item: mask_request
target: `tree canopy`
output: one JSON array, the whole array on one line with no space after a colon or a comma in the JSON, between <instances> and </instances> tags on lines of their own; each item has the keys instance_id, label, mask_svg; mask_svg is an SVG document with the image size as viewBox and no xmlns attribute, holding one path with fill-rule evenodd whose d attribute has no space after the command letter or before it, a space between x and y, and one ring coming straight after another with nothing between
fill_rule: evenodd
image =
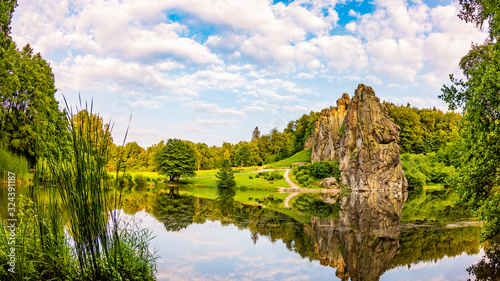
<instances>
[{"instance_id":1,"label":"tree canopy","mask_svg":"<svg viewBox=\"0 0 500 281\"><path fill-rule=\"evenodd\" d=\"M196 175L195 171L196 169L196 157L195 152L188 142L183 141L179 139L169 139L164 146L159 152L158 160L159 160L158 166L158 170L159 174L168 176L170 179L172 181L182 176L192 177Z\"/></svg>"},{"instance_id":2,"label":"tree canopy","mask_svg":"<svg viewBox=\"0 0 500 281\"><path fill-rule=\"evenodd\" d=\"M472 208L479 211L480 218L489 221L485 227L484 237L488 238L500 233L500 226L498 222L500 215L496 210L500 202L500 198L495 190L498 186L500 179L499 163L500 159L500 104L500 45L497 40L500 33L500 26L499 17L500 7L497 0L461 0L462 8L459 17L466 21L474 23L481 28L486 20L489 24L489 37L483 45L473 45L471 49L460 61L460 65L466 79L456 79L451 75L452 86L443 86L441 98L448 103L450 109L463 108L464 116L461 125L461 135L463 139L461 166L459 170L461 178L459 187L463 200L469 202Z\"/></svg>"},{"instance_id":3,"label":"tree canopy","mask_svg":"<svg viewBox=\"0 0 500 281\"><path fill-rule=\"evenodd\" d=\"M60 146L68 136L67 121L64 117L64 113L59 111L58 103L55 99L54 95L56 91L54 84L54 76L48 62L43 59L39 53L35 54L29 44L18 50L10 35L10 23L14 9L17 5L17 1L1 1L0 6L0 98L2 102L0 108L0 144L6 147L12 152L23 155L33 164L38 155L36 147L37 137L42 139L52 148Z\"/></svg>"}]
</instances>

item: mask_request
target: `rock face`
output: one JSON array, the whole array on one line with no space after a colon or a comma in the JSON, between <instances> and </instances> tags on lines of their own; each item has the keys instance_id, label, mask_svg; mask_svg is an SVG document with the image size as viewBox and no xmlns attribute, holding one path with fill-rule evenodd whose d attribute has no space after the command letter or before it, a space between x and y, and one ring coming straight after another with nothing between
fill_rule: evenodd
<instances>
[{"instance_id":1,"label":"rock face","mask_svg":"<svg viewBox=\"0 0 500 281\"><path fill-rule=\"evenodd\" d=\"M337 102L337 108L332 110L324 109L319 119L316 123L314 131L307 141L312 148L311 157L311 162L324 161L340 161L341 185L349 187L353 190L389 190L407 188L407 183L400 159L400 149L398 144L400 129L389 117L387 109L383 106L371 87L359 84L351 101L346 93Z\"/></svg>"},{"instance_id":2,"label":"rock face","mask_svg":"<svg viewBox=\"0 0 500 281\"><path fill-rule=\"evenodd\" d=\"M386 190L406 188L408 184L403 171L400 159L400 149L398 144L400 129L390 118L387 109L383 106L371 87L360 84L356 90L349 109L344 119L345 129L340 142L339 157L342 183L354 190Z\"/></svg>"},{"instance_id":3,"label":"rock face","mask_svg":"<svg viewBox=\"0 0 500 281\"><path fill-rule=\"evenodd\" d=\"M348 94L344 93L342 97L337 100L337 107L330 110L327 108L322 110L319 120L315 123L315 127L313 132L306 141L304 148L311 148L311 162L326 161L338 161L338 150L340 142L340 135L343 122L351 101Z\"/></svg>"}]
</instances>

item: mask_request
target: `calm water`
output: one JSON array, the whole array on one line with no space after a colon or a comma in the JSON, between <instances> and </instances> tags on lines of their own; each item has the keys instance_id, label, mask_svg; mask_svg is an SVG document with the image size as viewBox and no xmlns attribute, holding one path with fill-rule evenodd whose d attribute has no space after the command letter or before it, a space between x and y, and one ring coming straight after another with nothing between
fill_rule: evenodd
<instances>
[{"instance_id":1,"label":"calm water","mask_svg":"<svg viewBox=\"0 0 500 281\"><path fill-rule=\"evenodd\" d=\"M310 197L301 198L302 209L295 213L270 205L266 208L243 204L234 200L237 191L220 193L216 200L199 198L183 193L182 189L171 193L154 191L128 193L124 195L122 217L152 231L154 237L150 246L158 251L158 280L430 280L459 280L476 279L465 270L480 261L485 255L484 246L477 242L481 228L473 227L454 228L414 227L399 222L405 194L391 193L350 193L335 197L327 196L321 200ZM5 217L6 192L0 188L0 216Z\"/></svg>"}]
</instances>

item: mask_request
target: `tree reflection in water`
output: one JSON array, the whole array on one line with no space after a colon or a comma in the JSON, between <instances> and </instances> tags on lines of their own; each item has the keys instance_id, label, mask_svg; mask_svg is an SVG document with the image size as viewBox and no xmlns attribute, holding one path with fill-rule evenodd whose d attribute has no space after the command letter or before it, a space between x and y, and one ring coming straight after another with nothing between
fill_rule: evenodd
<instances>
[{"instance_id":1,"label":"tree reflection in water","mask_svg":"<svg viewBox=\"0 0 500 281\"><path fill-rule=\"evenodd\" d=\"M445 257L455 257L465 252L469 254L478 254L480 246L478 239L481 228L473 227L446 229L432 229L423 227L400 229L400 219L406 194L399 192L359 192L345 193L328 199L329 203L340 205L340 210L335 210L339 214L328 218L309 217L310 224L304 224L280 212L241 203L234 200L236 191L232 189L220 190L216 200L198 198L187 195L180 195L177 189L171 189L167 193L157 195L154 201L153 215L164 224L166 231L179 231L194 223L202 224L208 221L220 221L222 225L234 225L241 229L248 229L250 233L249 237L255 244L260 237L266 237L273 242L281 239L289 250L298 253L301 257L311 260L319 260L322 265L336 268L336 276L342 280L379 280L380 276L389 269L405 266L409 268L415 264L427 261L436 261ZM499 249L491 246L482 262L470 267L469 272L473 274L480 280L496 280ZM487 279L482 276L495 276Z\"/></svg>"},{"instance_id":2,"label":"tree reflection in water","mask_svg":"<svg viewBox=\"0 0 500 281\"><path fill-rule=\"evenodd\" d=\"M481 281L492 280L500 280L500 244L495 244L486 246L485 255L478 263L471 266L467 268L468 274L475 276L475 280Z\"/></svg>"}]
</instances>

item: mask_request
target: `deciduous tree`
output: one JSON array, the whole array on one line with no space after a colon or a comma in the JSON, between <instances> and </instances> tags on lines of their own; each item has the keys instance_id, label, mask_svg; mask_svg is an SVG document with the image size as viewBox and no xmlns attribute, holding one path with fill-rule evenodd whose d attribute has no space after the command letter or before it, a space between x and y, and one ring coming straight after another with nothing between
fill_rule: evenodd
<instances>
[{"instance_id":1,"label":"deciduous tree","mask_svg":"<svg viewBox=\"0 0 500 281\"><path fill-rule=\"evenodd\" d=\"M179 139L169 139L165 145L162 149L159 155L159 174L168 176L170 179L172 181L182 176L192 177L196 175L195 171L196 169L196 157L195 152L191 146L186 142Z\"/></svg>"}]
</instances>

